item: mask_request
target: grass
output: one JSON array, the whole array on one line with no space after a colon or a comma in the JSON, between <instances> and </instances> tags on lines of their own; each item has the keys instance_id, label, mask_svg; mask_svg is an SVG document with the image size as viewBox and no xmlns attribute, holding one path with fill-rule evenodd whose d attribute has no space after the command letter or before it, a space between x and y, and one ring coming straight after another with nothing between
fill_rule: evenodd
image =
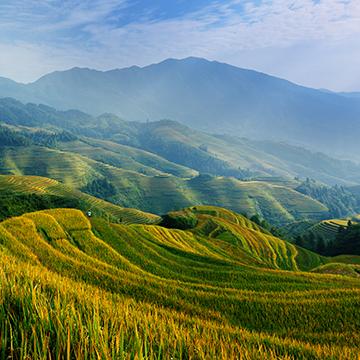
<instances>
[{"instance_id":1,"label":"grass","mask_svg":"<svg viewBox=\"0 0 360 360\"><path fill-rule=\"evenodd\" d=\"M241 215L219 208L197 206L186 210L197 217L197 225L187 230L172 229L154 225L134 224L130 225L112 224L101 218L87 219L79 210L59 209L42 211L7 220L0 224L0 358L151 359L204 359L208 358L239 359L356 359L359 352L360 296L360 280L355 277L304 272L302 268L316 267L330 261L273 237Z\"/></svg>"}]
</instances>

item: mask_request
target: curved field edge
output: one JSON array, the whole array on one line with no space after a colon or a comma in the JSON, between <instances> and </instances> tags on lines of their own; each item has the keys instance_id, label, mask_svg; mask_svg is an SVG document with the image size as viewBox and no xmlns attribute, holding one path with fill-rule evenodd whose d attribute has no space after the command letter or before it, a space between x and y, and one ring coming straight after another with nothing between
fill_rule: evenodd
<instances>
[{"instance_id":1,"label":"curved field edge","mask_svg":"<svg viewBox=\"0 0 360 360\"><path fill-rule=\"evenodd\" d=\"M227 238L217 239L198 234L204 230L200 220L219 222L227 229L231 225L265 236L261 229L241 216L214 208L201 209L199 225L190 231L168 229L152 225L130 225L112 224L100 218L89 220L80 211L65 209L42 211L7 220L0 225L1 290L2 342L8 350L34 358L42 351L54 357L62 357L70 352L70 357L77 358L103 357L108 358L195 358L198 351L198 358L282 358L306 359L347 358L351 358L359 352L360 296L360 281L346 276L326 275L295 271L284 271L248 253L240 243L227 247ZM29 326L26 319L32 319Z\"/></svg>"},{"instance_id":2,"label":"curved field edge","mask_svg":"<svg viewBox=\"0 0 360 360\"><path fill-rule=\"evenodd\" d=\"M198 176L194 178L184 178L171 175L159 174L153 174L145 175L140 172L94 160L79 154L36 146L23 148L5 148L0 168L1 174L26 175L39 175L58 180L67 185L87 192L124 207L134 207L143 211L159 214L196 204L215 205L230 208L238 212L253 215L258 213L273 224L282 225L299 220L322 220L329 217L328 208L319 202L292 189L262 181L241 181L235 178L216 176ZM107 192L103 189L98 193L96 183L104 180L111 185L111 191ZM34 162L40 164L35 171L33 166Z\"/></svg>"},{"instance_id":3,"label":"curved field edge","mask_svg":"<svg viewBox=\"0 0 360 360\"><path fill-rule=\"evenodd\" d=\"M126 224L135 223L140 223L151 224L160 222L160 217L156 215L129 208L124 208L74 189L55 180L43 177L35 176L8 176L0 175L0 197L8 196L10 200L16 196L33 194L48 199L54 197L64 198L70 202L75 202L83 211L90 211L95 214L109 217L112 221Z\"/></svg>"}]
</instances>

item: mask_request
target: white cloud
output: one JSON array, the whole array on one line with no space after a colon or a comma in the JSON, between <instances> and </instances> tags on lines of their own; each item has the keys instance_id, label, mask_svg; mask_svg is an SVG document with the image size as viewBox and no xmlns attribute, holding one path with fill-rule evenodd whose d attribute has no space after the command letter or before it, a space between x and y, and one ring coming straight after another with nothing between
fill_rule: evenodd
<instances>
[{"instance_id":1,"label":"white cloud","mask_svg":"<svg viewBox=\"0 0 360 360\"><path fill-rule=\"evenodd\" d=\"M37 34L46 31L55 32L53 31L69 30L86 25L91 23L104 21L114 10L118 10L126 6L127 0L32 0L5 0L0 5L0 25L2 29L21 30L27 32L30 30Z\"/></svg>"}]
</instances>

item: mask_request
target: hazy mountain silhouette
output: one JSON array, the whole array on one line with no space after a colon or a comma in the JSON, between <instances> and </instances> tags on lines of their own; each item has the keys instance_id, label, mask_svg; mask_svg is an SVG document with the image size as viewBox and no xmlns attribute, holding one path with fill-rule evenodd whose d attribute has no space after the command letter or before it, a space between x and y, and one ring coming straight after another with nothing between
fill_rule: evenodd
<instances>
[{"instance_id":1,"label":"hazy mountain silhouette","mask_svg":"<svg viewBox=\"0 0 360 360\"><path fill-rule=\"evenodd\" d=\"M19 84L7 79L0 79L0 97L10 96L26 102L43 103L61 109L75 108L96 115L106 112L112 112L128 120L146 121L167 118L210 132L235 134L254 138L282 140L333 153L349 155L360 149L356 136L360 130L360 99L356 96L348 96L299 86L288 81L257 72L199 58L189 58L181 60L168 59L160 63L141 68L133 67L103 72L84 68L74 68L70 70L51 73L30 84Z\"/></svg>"}]
</instances>

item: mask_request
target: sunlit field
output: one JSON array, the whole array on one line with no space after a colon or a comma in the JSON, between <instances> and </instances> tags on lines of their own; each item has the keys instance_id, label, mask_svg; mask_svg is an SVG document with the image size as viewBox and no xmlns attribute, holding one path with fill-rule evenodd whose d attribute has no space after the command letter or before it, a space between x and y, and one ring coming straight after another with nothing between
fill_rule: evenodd
<instances>
[{"instance_id":1,"label":"sunlit field","mask_svg":"<svg viewBox=\"0 0 360 360\"><path fill-rule=\"evenodd\" d=\"M242 216L218 208L198 207L171 214L173 221L183 224L187 220L193 227L184 231L151 225L130 225L112 224L101 218L88 219L78 210L57 209L28 214L0 223L0 282L1 355L3 359L46 358L181 359L212 358L237 359L357 359L359 351L360 301L360 282L358 277L317 274L303 271L332 261L275 238Z\"/></svg>"}]
</instances>

